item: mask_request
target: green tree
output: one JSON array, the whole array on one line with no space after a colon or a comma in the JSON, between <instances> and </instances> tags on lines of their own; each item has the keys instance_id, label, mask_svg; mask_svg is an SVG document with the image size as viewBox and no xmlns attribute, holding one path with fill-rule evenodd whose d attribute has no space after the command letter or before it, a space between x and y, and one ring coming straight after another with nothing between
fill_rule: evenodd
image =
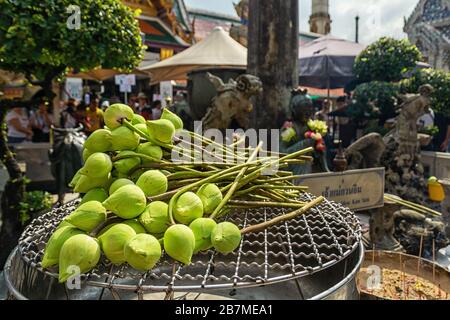
<instances>
[{"instance_id":1,"label":"green tree","mask_svg":"<svg viewBox=\"0 0 450 320\"><path fill-rule=\"evenodd\" d=\"M0 69L24 74L31 83L42 87L49 101L53 100L52 84L54 80L64 75L68 69L83 70L99 67L128 71L136 67L142 58L143 48L138 24L134 12L117 0L0 0ZM24 193L24 178L12 153L7 147L5 117L8 107L19 105L16 101L0 100L0 158L7 169L11 178L6 185L2 200L3 225L0 234L0 270L3 265L9 252L15 244L21 231L20 217L20 206Z\"/></svg>"},{"instance_id":2,"label":"green tree","mask_svg":"<svg viewBox=\"0 0 450 320\"><path fill-rule=\"evenodd\" d=\"M436 112L440 113L450 118L450 74L439 70L431 69L425 69L414 72L410 78L402 80L400 83L400 91L403 93L418 93L419 87L425 84L429 84L433 86L435 90L432 95L432 109Z\"/></svg>"},{"instance_id":3,"label":"green tree","mask_svg":"<svg viewBox=\"0 0 450 320\"><path fill-rule=\"evenodd\" d=\"M416 46L411 44L407 39L403 40L397 40L392 38L384 37L369 46L356 58L354 69L359 83L375 81L396 82L401 80L405 73L412 71L416 65L416 63L422 59L422 55Z\"/></svg>"},{"instance_id":4,"label":"green tree","mask_svg":"<svg viewBox=\"0 0 450 320\"><path fill-rule=\"evenodd\" d=\"M364 83L357 86L353 94L354 102L349 108L347 112L354 118L380 118L381 122L383 122L391 117L395 117L395 110L396 100L395 98L399 92L398 84L389 82L384 82L374 81L372 82Z\"/></svg>"}]
</instances>

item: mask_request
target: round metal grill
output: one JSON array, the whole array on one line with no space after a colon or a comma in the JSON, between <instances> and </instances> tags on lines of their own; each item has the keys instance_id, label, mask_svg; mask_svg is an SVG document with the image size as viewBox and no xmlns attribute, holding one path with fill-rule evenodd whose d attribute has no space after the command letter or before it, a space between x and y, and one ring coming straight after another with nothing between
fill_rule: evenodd
<instances>
[{"instance_id":1,"label":"round metal grill","mask_svg":"<svg viewBox=\"0 0 450 320\"><path fill-rule=\"evenodd\" d=\"M338 204L326 200L320 205L294 220L270 228L262 232L245 235L238 250L232 254L224 255L211 251L194 255L192 264L185 267L175 262L165 254L154 270L146 273L140 273L127 265L113 266L103 257L98 267L82 278L87 285L97 287L110 289L113 294L115 290L129 290L142 294L146 292L160 292L227 289L252 287L282 282L308 276L331 267L346 258L358 248L361 238L361 228L357 217L348 209ZM54 210L33 221L27 228L19 241L19 250L22 258L28 265L57 279L57 270L42 270L41 263L45 246L51 235L64 217L71 213L80 201L76 200L60 208ZM286 212L282 209L260 208L243 211L235 211L227 218L242 228L269 220ZM309 201L315 198L305 193L300 200Z\"/></svg>"}]
</instances>

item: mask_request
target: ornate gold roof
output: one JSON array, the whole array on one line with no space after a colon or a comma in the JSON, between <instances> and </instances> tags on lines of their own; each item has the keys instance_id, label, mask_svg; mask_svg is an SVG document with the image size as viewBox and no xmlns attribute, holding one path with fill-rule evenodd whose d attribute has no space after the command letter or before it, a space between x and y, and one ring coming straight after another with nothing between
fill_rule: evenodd
<instances>
[{"instance_id":1,"label":"ornate gold roof","mask_svg":"<svg viewBox=\"0 0 450 320\"><path fill-rule=\"evenodd\" d=\"M193 33L187 32L178 19L173 9L175 0L123 0L122 2L131 8L135 9L139 9L142 11L142 15L151 17L155 17L159 18L166 23L173 33L188 43L192 43L193 37ZM184 6L184 3L181 4Z\"/></svg>"}]
</instances>

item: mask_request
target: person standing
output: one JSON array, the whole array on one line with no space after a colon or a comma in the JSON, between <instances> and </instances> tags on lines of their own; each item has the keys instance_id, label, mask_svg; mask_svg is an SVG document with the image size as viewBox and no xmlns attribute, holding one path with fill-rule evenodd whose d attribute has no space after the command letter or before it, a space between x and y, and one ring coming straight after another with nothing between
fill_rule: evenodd
<instances>
[{"instance_id":1,"label":"person standing","mask_svg":"<svg viewBox=\"0 0 450 320\"><path fill-rule=\"evenodd\" d=\"M322 104L321 110L317 112L316 113L314 117L316 121L317 120L318 120L326 122L328 126L329 117L328 114L330 111L330 101L327 99L325 99Z\"/></svg>"},{"instance_id":2,"label":"person standing","mask_svg":"<svg viewBox=\"0 0 450 320\"><path fill-rule=\"evenodd\" d=\"M158 120L161 118L162 114L162 102L159 100L155 100L152 107L152 115L151 119L154 120Z\"/></svg>"},{"instance_id":3,"label":"person standing","mask_svg":"<svg viewBox=\"0 0 450 320\"><path fill-rule=\"evenodd\" d=\"M137 114L143 115L144 110L149 109L150 107L148 104L148 99L144 92L142 92L138 94L137 99L137 104L134 110Z\"/></svg>"},{"instance_id":4,"label":"person standing","mask_svg":"<svg viewBox=\"0 0 450 320\"><path fill-rule=\"evenodd\" d=\"M90 101L90 103L87 109L86 108L85 123L86 133L89 135L95 131L102 128L103 126L103 112L99 107L99 98L94 95L92 95Z\"/></svg>"},{"instance_id":5,"label":"person standing","mask_svg":"<svg viewBox=\"0 0 450 320\"><path fill-rule=\"evenodd\" d=\"M33 142L39 143L42 142L50 142L50 131L51 127L54 123L53 116L49 113L48 108L48 102L42 100L39 104L39 109L32 113L30 118L30 122L33 132Z\"/></svg>"},{"instance_id":6,"label":"person standing","mask_svg":"<svg viewBox=\"0 0 450 320\"><path fill-rule=\"evenodd\" d=\"M8 132L8 143L21 143L25 141L32 141L33 132L31 128L30 122L25 110L19 107L15 107L8 112L6 116L6 121Z\"/></svg>"}]
</instances>

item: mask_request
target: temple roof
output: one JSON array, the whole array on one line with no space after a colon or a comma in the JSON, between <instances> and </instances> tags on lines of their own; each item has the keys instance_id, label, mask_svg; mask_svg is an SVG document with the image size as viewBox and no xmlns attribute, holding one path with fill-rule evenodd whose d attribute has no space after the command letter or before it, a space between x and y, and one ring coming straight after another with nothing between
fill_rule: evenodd
<instances>
[{"instance_id":1,"label":"temple roof","mask_svg":"<svg viewBox=\"0 0 450 320\"><path fill-rule=\"evenodd\" d=\"M405 20L405 25L404 30L409 34L416 28L427 29L422 32L434 40L440 40L450 44L450 0L420 0L410 17Z\"/></svg>"}]
</instances>

